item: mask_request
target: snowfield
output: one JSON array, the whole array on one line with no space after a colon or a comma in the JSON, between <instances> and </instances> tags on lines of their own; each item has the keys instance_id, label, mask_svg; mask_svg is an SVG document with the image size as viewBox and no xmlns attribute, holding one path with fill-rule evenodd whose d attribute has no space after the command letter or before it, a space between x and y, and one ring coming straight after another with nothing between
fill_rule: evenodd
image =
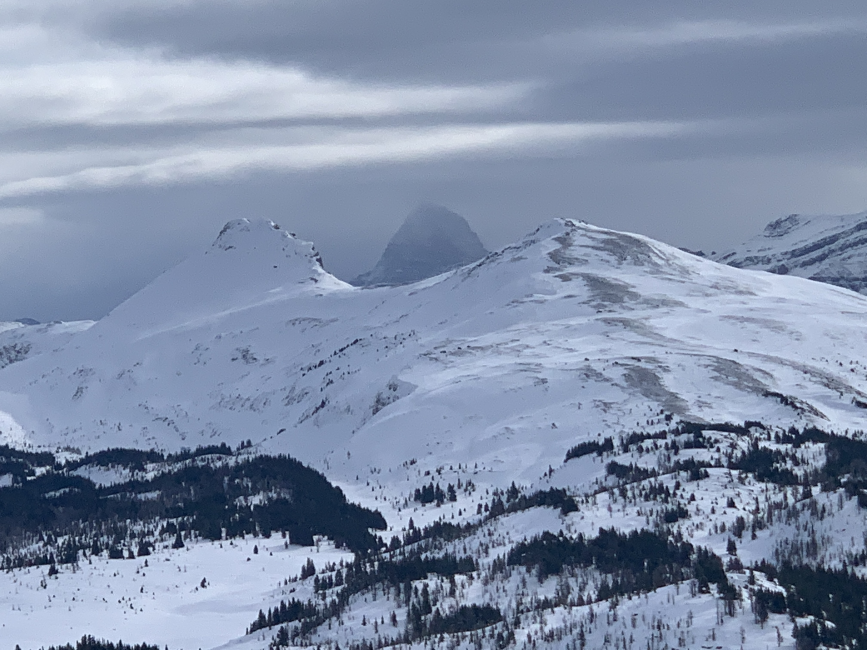
<instances>
[{"instance_id":1,"label":"snowfield","mask_svg":"<svg viewBox=\"0 0 867 650\"><path fill-rule=\"evenodd\" d=\"M470 604L496 605L515 638L496 639L503 627L449 636L442 647L599 648L794 648L791 619L777 612L759 623L750 608L754 585L781 589L759 572L752 579L739 567L799 556L812 565L851 567L865 545L866 519L851 490L824 490L814 475L826 461L822 443L800 442L785 468L805 486L764 480L729 465L752 449L789 450L773 437L811 426L850 437L864 428L867 403L867 297L804 279L731 268L643 237L565 220L547 222L520 242L461 269L409 286L360 289L325 272L313 247L268 222L240 220L228 224L211 248L168 271L97 323L17 327L0 330L0 349L30 348L0 369L0 443L73 455L116 446L175 451L200 445L253 442L247 453L288 453L320 471L353 501L382 512L389 526L383 541L433 523L472 524L456 539L435 543L424 553L474 557L476 571L411 581L416 590L426 585L444 614ZM74 640L84 634L182 649L211 648L266 649L278 627L243 634L259 613L290 597L320 599L311 579L294 580L309 556L325 577L324 563L352 563L352 555L323 541L318 548L288 547L278 536L192 543L180 551L162 546L149 559L111 560L99 555L48 578L45 565L0 573L0 639L27 649ZM547 531L591 538L602 528L663 531L720 555L739 601L728 614L714 591L702 593L687 581L624 597L587 603L609 578L591 567L541 579L531 568L504 563L517 544ZM352 595L342 611L303 640L312 645L397 643L410 615L406 601L388 588L376 587ZM558 488L575 498L576 512L538 506L490 517L485 510L513 484L523 495ZM424 505L413 498L416 490L432 484L457 486L454 500ZM615 449L564 460L568 449L612 437ZM125 468L89 468L81 473L102 484L130 476ZM682 422L709 426L700 448L690 447L691 435L672 432ZM761 422L734 434L711 424ZM686 460L697 461L706 475L691 475ZM736 555L728 550L740 517ZM623 443L632 432L645 436L640 444ZM625 480L611 462L632 472ZM676 503L684 511L665 520Z\"/></svg>"},{"instance_id":2,"label":"snowfield","mask_svg":"<svg viewBox=\"0 0 867 650\"><path fill-rule=\"evenodd\" d=\"M284 549L284 541L277 536L269 539L249 539L212 543L193 543L182 549L161 548L149 557L132 560L110 560L102 556L48 577L47 567L34 567L3 574L0 595L0 639L29 648L72 642L87 634L104 639L155 643L172 648L211 648L240 635L253 620L265 600L294 593L295 585L283 584L287 579L296 578L308 557L321 566L328 562L351 560L353 554L338 550L325 541L317 548L290 546Z\"/></svg>"}]
</instances>

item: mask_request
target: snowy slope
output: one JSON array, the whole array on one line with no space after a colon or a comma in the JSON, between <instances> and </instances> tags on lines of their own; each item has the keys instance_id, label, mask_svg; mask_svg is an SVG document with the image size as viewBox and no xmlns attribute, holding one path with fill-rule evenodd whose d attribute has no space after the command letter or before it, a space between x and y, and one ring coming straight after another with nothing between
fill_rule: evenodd
<instances>
[{"instance_id":1,"label":"snowy slope","mask_svg":"<svg viewBox=\"0 0 867 650\"><path fill-rule=\"evenodd\" d=\"M192 544L179 551L161 547L151 557L122 561L94 558L71 571L63 571L49 578L46 567L31 567L6 574L0 601L0 640L13 642L28 650L75 641L86 634L115 641L155 640L174 649L212 648L241 635L260 608L263 599L290 592L281 586L285 579L295 577L308 557L321 564L351 558L351 554L335 549L326 542L319 550L292 546L284 548L283 540L276 538L268 540L236 540L231 542Z\"/></svg>"},{"instance_id":2,"label":"snowy slope","mask_svg":"<svg viewBox=\"0 0 867 650\"><path fill-rule=\"evenodd\" d=\"M472 555L479 568L450 582L434 575L425 580L445 610L467 603L495 604L513 624L517 646L573 649L578 628L585 629L588 646L685 647L794 647L788 617L774 613L763 626L753 620L745 575L733 570L729 578L742 595L734 615L721 616L719 598L674 584L629 600L578 604L575 593L596 593L605 578L593 568L540 580L524 567L502 568L502 558L522 540L544 531L591 536L609 525L622 531L659 528L664 508L641 490L662 485L687 514L670 525L671 531L724 557L739 516L763 525L736 537L742 562L774 561L816 538L816 559L832 567L863 549L867 523L854 498L840 489L808 498L798 485L774 485L725 466L753 443L780 450L769 430L708 434L706 448L670 451L665 438L565 461L566 451L580 442L667 429L681 422L763 422L779 434L792 425L842 432L863 429L867 392L864 321L867 297L820 283L726 267L643 237L561 220L549 221L520 242L461 269L409 286L358 290L325 273L312 246L267 222L230 222L211 248L172 269L96 324L68 326L67 339L34 338L34 352L0 370L0 442L68 450L131 446L171 450L224 441L234 446L251 438L255 451L289 453L320 469L353 500L381 510L390 525L384 538L436 521L480 524L438 551ZM1 639L31 647L72 640L85 632L182 648L213 647L265 650L276 628L243 635L256 609L276 606L283 597L313 598L313 579L288 583L310 551L250 537L237 542L196 542L181 550L160 547L146 572L141 562L96 558L49 578L43 568L0 573L4 593ZM312 643L359 643L404 630L409 610L393 593L374 590L353 595L343 612L312 633ZM514 481L524 493L561 487L578 500L578 510L567 514L542 506L482 521L478 512ZM422 505L412 499L413 491L433 481L460 486L453 503ZM802 480L824 461L820 446L800 445L792 465ZM611 461L659 472L651 478L619 483L608 469ZM696 481L672 466L675 459L708 462L708 476ZM450 647L494 647L455 637ZM325 546L322 557L335 562L346 556ZM246 563L252 544L268 552Z\"/></svg>"},{"instance_id":3,"label":"snowy slope","mask_svg":"<svg viewBox=\"0 0 867 650\"><path fill-rule=\"evenodd\" d=\"M788 425L815 422L832 429L860 428L864 412L853 401L867 402L867 370L860 363L867 300L853 293L804 280L730 269L640 237L561 220L549 222L520 242L458 271L407 287L360 290L325 274L311 246L266 223L233 222L209 250L171 270L59 350L34 356L0 370L0 406L34 444L95 449L112 445L170 449L222 441L233 445L250 438L264 449L291 453L337 479L351 481L360 471L397 469L412 458L425 467L472 460L489 472L492 485L534 479L580 438L644 427L661 413L695 421L737 421L755 419Z\"/></svg>"},{"instance_id":4,"label":"snowy slope","mask_svg":"<svg viewBox=\"0 0 867 650\"><path fill-rule=\"evenodd\" d=\"M78 334L87 330L93 325L93 321L79 321L75 322L57 322L46 324L26 325L19 322L0 322L0 370L13 364L18 363L32 356L54 353L63 347ZM26 446L28 442L28 435L18 422L3 409L7 409L27 411L27 396L16 393L2 393L0 397L0 430L6 442L18 446Z\"/></svg>"},{"instance_id":5,"label":"snowy slope","mask_svg":"<svg viewBox=\"0 0 867 650\"><path fill-rule=\"evenodd\" d=\"M740 268L753 268L780 274L789 274L839 286L863 293L867 290L867 211L857 214L838 216L813 216L791 215L768 224L761 234L733 250L714 256L716 260Z\"/></svg>"},{"instance_id":6,"label":"snowy slope","mask_svg":"<svg viewBox=\"0 0 867 650\"><path fill-rule=\"evenodd\" d=\"M0 369L34 355L57 350L67 343L72 336L85 330L93 325L94 321L55 322L44 324L24 324L17 322L0 322Z\"/></svg>"}]
</instances>

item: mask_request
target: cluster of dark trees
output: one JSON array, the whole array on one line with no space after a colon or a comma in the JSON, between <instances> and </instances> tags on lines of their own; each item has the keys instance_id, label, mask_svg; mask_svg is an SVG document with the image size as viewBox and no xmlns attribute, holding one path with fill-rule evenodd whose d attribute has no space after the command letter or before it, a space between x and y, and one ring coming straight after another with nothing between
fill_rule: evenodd
<instances>
[{"instance_id":1,"label":"cluster of dark trees","mask_svg":"<svg viewBox=\"0 0 867 650\"><path fill-rule=\"evenodd\" d=\"M686 472L688 476L687 479L690 481L695 481L702 480L709 477L708 468L713 466L710 462L706 461L697 460L693 458L687 458L678 460L671 465L671 471L676 472Z\"/></svg>"},{"instance_id":2,"label":"cluster of dark trees","mask_svg":"<svg viewBox=\"0 0 867 650\"><path fill-rule=\"evenodd\" d=\"M587 455L594 454L601 456L607 452L611 452L615 449L612 437L607 437L600 441L589 441L580 443L567 450L564 462L575 458L579 458Z\"/></svg>"},{"instance_id":3,"label":"cluster of dark trees","mask_svg":"<svg viewBox=\"0 0 867 650\"><path fill-rule=\"evenodd\" d=\"M434 484L433 480L431 483L420 488L416 488L412 499L424 505L435 502L437 505L441 505L447 500L454 503L457 499L457 493L454 485L449 483L445 491L440 487L439 483Z\"/></svg>"},{"instance_id":4,"label":"cluster of dark trees","mask_svg":"<svg viewBox=\"0 0 867 650\"><path fill-rule=\"evenodd\" d=\"M629 483L641 481L657 476L659 472L656 470L631 463L627 465L622 464L615 461L610 461L606 466L606 474L614 477L623 482Z\"/></svg>"},{"instance_id":5,"label":"cluster of dark trees","mask_svg":"<svg viewBox=\"0 0 867 650\"><path fill-rule=\"evenodd\" d=\"M782 614L787 612L786 595L784 592L775 591L759 588L753 591L752 598L752 605L756 620L759 624L764 624L769 617L770 613Z\"/></svg>"},{"instance_id":6,"label":"cluster of dark trees","mask_svg":"<svg viewBox=\"0 0 867 650\"><path fill-rule=\"evenodd\" d=\"M759 568L786 589L785 597L779 593L757 590L754 594L754 607L757 619L766 620L768 612L780 613L787 612L793 617L815 617L814 621L805 625L797 626L794 632L798 649L811 650L820 646L867 648L867 579L861 578L848 568L832 569L784 564L778 568L763 563Z\"/></svg>"},{"instance_id":7,"label":"cluster of dark trees","mask_svg":"<svg viewBox=\"0 0 867 650\"><path fill-rule=\"evenodd\" d=\"M31 564L75 563L80 554L115 550L113 557L148 554L152 540L141 539L142 531L180 536L181 531L214 540L255 533L267 536L276 531L288 534L292 544L313 545L313 535L326 535L339 545L361 553L378 549L382 541L368 531L387 527L381 514L348 502L341 490L328 482L323 475L287 456L259 456L228 463L178 463L167 466L164 472L148 479L136 479L103 487L66 469L50 470L16 485L0 488L0 547L3 568ZM127 463L144 462L144 453L133 450L111 450L99 459L124 458ZM256 505L249 504L252 496L273 495ZM37 540L42 551L21 551ZM134 540L130 533L138 522L139 538Z\"/></svg>"},{"instance_id":8,"label":"cluster of dark trees","mask_svg":"<svg viewBox=\"0 0 867 650\"><path fill-rule=\"evenodd\" d=\"M728 463L728 468L753 473L758 480L783 485L813 484L821 483L828 492L844 486L851 496L859 496L859 504L867 508L867 497L861 496L867 492L867 443L860 432L855 432L852 437L828 433L814 427L806 427L800 430L791 426L787 432L766 435L776 443L791 447L790 451L761 447L757 438L753 440L749 449ZM795 450L807 443L824 444L826 461L823 467L803 472L800 479L788 465L798 467L801 463ZM761 423L749 422L755 427Z\"/></svg>"},{"instance_id":9,"label":"cluster of dark trees","mask_svg":"<svg viewBox=\"0 0 867 650\"><path fill-rule=\"evenodd\" d=\"M81 467L90 466L99 466L103 467L116 466L135 471L143 471L146 464L161 463L178 463L206 456L231 456L235 452L224 442L219 444L199 446L194 449L184 448L178 452L166 454L156 450L146 450L127 448L112 448L86 454L81 458L70 460L56 469L74 470ZM241 445L239 450L245 446Z\"/></svg>"},{"instance_id":10,"label":"cluster of dark trees","mask_svg":"<svg viewBox=\"0 0 867 650\"><path fill-rule=\"evenodd\" d=\"M34 452L16 449L5 445L0 445L0 475L9 474L13 476L13 481L19 483L26 478L34 477L37 469L48 469L58 472L70 472L86 466L108 467L113 466L135 471L144 471L146 465L156 463L178 463L206 456L231 456L234 452L225 442L217 445L198 446L194 449L185 448L176 453L165 454L155 450L145 450L126 448L112 448L86 454L79 458L67 460L61 464L51 452Z\"/></svg>"},{"instance_id":11,"label":"cluster of dark trees","mask_svg":"<svg viewBox=\"0 0 867 650\"><path fill-rule=\"evenodd\" d=\"M662 521L667 524L672 524L682 519L688 518L689 514L686 508L681 504L679 503L672 507L662 511Z\"/></svg>"},{"instance_id":12,"label":"cluster of dark trees","mask_svg":"<svg viewBox=\"0 0 867 650\"><path fill-rule=\"evenodd\" d=\"M522 511L535 507L550 507L559 508L563 515L579 510L574 498L561 488L551 488L547 490L541 490L529 495L507 493L507 502L504 509L506 513Z\"/></svg>"},{"instance_id":13,"label":"cluster of dark trees","mask_svg":"<svg viewBox=\"0 0 867 650\"><path fill-rule=\"evenodd\" d=\"M32 452L20 450L4 445L0 445L0 475L11 475L14 483L19 483L26 479L35 475L38 468L55 466L55 459L53 454L45 452Z\"/></svg>"},{"instance_id":14,"label":"cluster of dark trees","mask_svg":"<svg viewBox=\"0 0 867 650\"><path fill-rule=\"evenodd\" d=\"M121 640L116 643L104 640L99 640L89 635L85 635L78 641L74 645L68 644L60 646L50 646L47 650L162 650L156 645L152 645L144 643L135 645L123 643ZM20 650L20 646L16 646L16 650Z\"/></svg>"},{"instance_id":15,"label":"cluster of dark trees","mask_svg":"<svg viewBox=\"0 0 867 650\"><path fill-rule=\"evenodd\" d=\"M734 616L736 602L740 596L736 588L728 581L721 559L706 548L694 548L689 542L671 540L666 534L645 530L622 533L614 529L600 529L598 537L589 540L580 535L574 539L548 532L518 545L511 550L506 559L508 565L521 565L529 569L535 569L541 579L561 572L566 566L595 568L606 575L596 595L597 600L649 591L690 578L694 579L698 592L709 592L710 584L715 584L729 616Z\"/></svg>"},{"instance_id":16,"label":"cluster of dark trees","mask_svg":"<svg viewBox=\"0 0 867 650\"><path fill-rule=\"evenodd\" d=\"M450 634L473 631L498 623L503 620L502 614L498 608L490 605L479 605L474 604L460 606L454 611L442 615L438 608L434 609L428 620L420 618L412 621L413 609L410 610L411 621L411 627L416 630L417 638L422 638L442 634Z\"/></svg>"},{"instance_id":17,"label":"cluster of dark trees","mask_svg":"<svg viewBox=\"0 0 867 650\"><path fill-rule=\"evenodd\" d=\"M442 540L425 538L417 547L364 558L357 557L353 563L316 576L319 583L341 588L332 590L330 586L308 601L291 600L258 615L247 632L280 625L272 647L283 647L293 644L330 619L340 616L354 595L373 589L380 589L403 601L407 609L407 625L392 641L408 643L437 635L472 631L504 623L500 610L490 605L465 605L445 613L439 608L426 582L419 585L412 584L433 574L445 577L470 574L478 569L471 557L435 556L430 552ZM600 529L598 536L589 540L581 536L574 539L548 533L516 545L502 563L502 568L519 565L536 570L541 578L560 572L567 566L594 567L606 576L600 587L597 599L643 592L690 578L700 591L709 592L711 583L716 585L729 613L733 615L739 592L729 583L720 558L705 548L695 548L689 543L670 539L666 534L643 530L629 533ZM501 631L506 643L506 626Z\"/></svg>"},{"instance_id":18,"label":"cluster of dark trees","mask_svg":"<svg viewBox=\"0 0 867 650\"><path fill-rule=\"evenodd\" d=\"M762 422L746 421L743 425L730 423L697 423L683 422L668 431L650 432L634 432L620 439L617 445L611 437L580 443L567 451L566 460L592 454L602 455L613 451L616 446L625 452L650 440L657 441L672 436L692 435L686 441L666 441L663 448L676 454L682 449L710 448L711 442L704 433L715 431L743 436L758 434L778 444L790 445L791 450L774 449L761 445L758 437L754 437L748 449L736 457L730 457L724 466L730 469L751 473L760 481L789 486L793 485L822 483L829 490L845 487L851 496L857 496L862 507L867 507L867 443L860 432L845 436L825 432L815 427L791 428L785 432L771 432ZM633 464L625 465L613 460L606 465L607 474L624 483L640 482L658 475L658 471ZM799 475L793 468L802 466L796 450L806 443L819 443L825 446L827 460L823 468L801 471ZM700 480L708 476L707 468L714 466L711 462L688 458L674 462L669 470L689 472L689 480Z\"/></svg>"},{"instance_id":19,"label":"cluster of dark trees","mask_svg":"<svg viewBox=\"0 0 867 650\"><path fill-rule=\"evenodd\" d=\"M708 431L715 431L725 433L732 433L738 435L749 435L752 429L760 429L765 430L766 426L760 422L748 420L742 425L731 423L704 423L682 422L675 427L672 432L674 435L691 434L701 434Z\"/></svg>"},{"instance_id":20,"label":"cluster of dark trees","mask_svg":"<svg viewBox=\"0 0 867 650\"><path fill-rule=\"evenodd\" d=\"M285 623L297 621L302 619L316 616L318 612L317 605L311 601L302 601L295 599L291 599L288 603L282 600L279 605L273 608L269 608L266 614L260 609L257 619L247 628L247 635L261 629L267 628Z\"/></svg>"},{"instance_id":21,"label":"cluster of dark trees","mask_svg":"<svg viewBox=\"0 0 867 650\"><path fill-rule=\"evenodd\" d=\"M677 543L672 541L665 535L646 530L623 533L613 529L600 529L598 537L586 539L582 534L573 539L561 534L556 535L547 531L541 535L512 547L507 557L507 564L511 566L520 565L537 571L541 579L560 573L564 566L593 567L606 574L617 574L626 594L642 590L647 591L688 578L687 570L691 567L692 545L686 542Z\"/></svg>"},{"instance_id":22,"label":"cluster of dark trees","mask_svg":"<svg viewBox=\"0 0 867 650\"><path fill-rule=\"evenodd\" d=\"M800 482L793 471L786 466L790 457L797 463L797 457L793 454L788 455L777 449L771 449L759 446L758 440L754 439L749 449L742 454L739 458L729 463L729 468L747 472L754 474L757 480L782 485L796 485Z\"/></svg>"},{"instance_id":23,"label":"cluster of dark trees","mask_svg":"<svg viewBox=\"0 0 867 650\"><path fill-rule=\"evenodd\" d=\"M653 432L641 431L635 431L619 439L618 447L623 454L634 448L644 452L644 442L653 441L656 450L657 441L666 440L666 438L692 434L692 438L679 442L664 443L663 448L667 450L692 449L707 448L708 443L704 436L704 431L715 431L733 433L741 435L748 435L751 429L756 427L764 429L764 425L758 422L748 421L743 425L727 423L714 423L704 424L684 422L670 429ZM587 441L578 444L566 451L565 461L593 454L600 456L615 451L615 440L611 437L606 437L601 440ZM672 417L666 416L666 422L670 422Z\"/></svg>"},{"instance_id":24,"label":"cluster of dark trees","mask_svg":"<svg viewBox=\"0 0 867 650\"><path fill-rule=\"evenodd\" d=\"M651 441L665 440L669 434L667 430L655 432L633 432L620 439L620 450L625 453L634 447L641 452L645 451L644 442ZM651 445L647 445L647 450L651 449Z\"/></svg>"}]
</instances>

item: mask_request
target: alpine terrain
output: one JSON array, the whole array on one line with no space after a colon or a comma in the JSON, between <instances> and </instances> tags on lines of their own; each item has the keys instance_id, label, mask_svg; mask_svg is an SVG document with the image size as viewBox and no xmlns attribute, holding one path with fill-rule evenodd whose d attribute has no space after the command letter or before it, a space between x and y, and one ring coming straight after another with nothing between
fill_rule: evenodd
<instances>
[{"instance_id":1,"label":"alpine terrain","mask_svg":"<svg viewBox=\"0 0 867 650\"><path fill-rule=\"evenodd\" d=\"M424 203L411 213L389 242L379 261L373 269L353 280L352 284L359 286L401 285L419 281L476 261L485 256L487 252L478 237L463 217L441 206Z\"/></svg>"},{"instance_id":2,"label":"alpine terrain","mask_svg":"<svg viewBox=\"0 0 867 650\"><path fill-rule=\"evenodd\" d=\"M714 257L719 261L740 268L754 268L785 275L789 274L835 285L863 293L867 290L867 212L841 216L805 216L793 214L769 223L761 234L737 248Z\"/></svg>"},{"instance_id":3,"label":"alpine terrain","mask_svg":"<svg viewBox=\"0 0 867 650\"><path fill-rule=\"evenodd\" d=\"M211 247L173 268L96 323L0 326L0 641L23 650L74 645L125 649L118 641L182 648L374 650L382 647L462 649L803 648L867 646L867 439L863 433L867 404L867 298L849 290L796 277L733 268L649 239L568 220L552 220L512 245L462 266L413 283L381 261L367 288L352 287L326 272L314 248L271 222L242 219L228 223ZM409 217L406 238L418 240L426 217Z\"/></svg>"}]
</instances>

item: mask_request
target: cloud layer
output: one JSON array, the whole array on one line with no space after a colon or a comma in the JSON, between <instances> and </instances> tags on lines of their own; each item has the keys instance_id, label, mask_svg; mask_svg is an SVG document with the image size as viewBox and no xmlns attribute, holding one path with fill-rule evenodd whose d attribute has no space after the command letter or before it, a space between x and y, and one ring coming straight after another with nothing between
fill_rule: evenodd
<instances>
[{"instance_id":1,"label":"cloud layer","mask_svg":"<svg viewBox=\"0 0 867 650\"><path fill-rule=\"evenodd\" d=\"M97 318L160 271L209 239L222 222L243 213L274 217L316 241L332 270L346 278L367 269L404 215L420 200L440 201L465 214L491 248L506 243L554 213L643 232L678 244L712 249L736 242L786 211L854 212L867 206L864 155L867 151L867 12L860 3L734 2L719 6L687 2L642 3L481 1L356 0L154 0L26 3L11 0L0 7L0 207L0 318Z\"/></svg>"}]
</instances>

